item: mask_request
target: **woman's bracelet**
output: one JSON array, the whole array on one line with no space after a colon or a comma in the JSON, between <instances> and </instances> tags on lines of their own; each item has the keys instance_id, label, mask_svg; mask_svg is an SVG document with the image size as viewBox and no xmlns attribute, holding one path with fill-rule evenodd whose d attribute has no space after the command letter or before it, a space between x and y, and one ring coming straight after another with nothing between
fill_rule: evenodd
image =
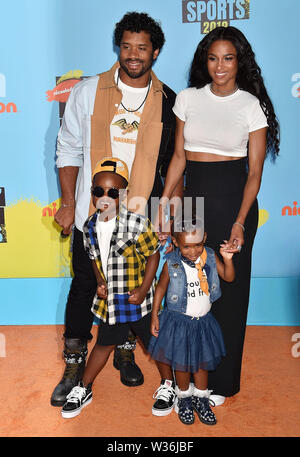
<instances>
[{"instance_id":1,"label":"woman's bracelet","mask_svg":"<svg viewBox=\"0 0 300 457\"><path fill-rule=\"evenodd\" d=\"M66 204L62 203L60 206L64 208L65 207L74 207L74 204Z\"/></svg>"},{"instance_id":2,"label":"woman's bracelet","mask_svg":"<svg viewBox=\"0 0 300 457\"><path fill-rule=\"evenodd\" d=\"M245 229L244 225L237 221L232 224L235 225L235 224L240 226L244 232L245 230Z\"/></svg>"}]
</instances>

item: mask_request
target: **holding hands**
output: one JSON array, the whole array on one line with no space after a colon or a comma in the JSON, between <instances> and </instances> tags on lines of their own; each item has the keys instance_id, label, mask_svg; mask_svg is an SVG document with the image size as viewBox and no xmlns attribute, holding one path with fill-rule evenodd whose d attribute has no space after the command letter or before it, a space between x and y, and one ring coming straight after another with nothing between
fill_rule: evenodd
<instances>
[{"instance_id":1,"label":"holding hands","mask_svg":"<svg viewBox=\"0 0 300 457\"><path fill-rule=\"evenodd\" d=\"M102 277L100 282L98 278L97 292L96 290L98 296L102 299L106 299L107 297L107 286L104 280L103 281Z\"/></svg>"},{"instance_id":2,"label":"holding hands","mask_svg":"<svg viewBox=\"0 0 300 457\"><path fill-rule=\"evenodd\" d=\"M244 227L241 223L237 222L235 222L232 227L230 238L228 241L224 239L224 244L221 244L221 247L225 249L227 253L231 253L233 254L238 253L241 251L242 247L244 244L244 232L245 228ZM220 250L221 255L223 256L223 255Z\"/></svg>"},{"instance_id":3,"label":"holding hands","mask_svg":"<svg viewBox=\"0 0 300 457\"><path fill-rule=\"evenodd\" d=\"M225 239L221 245L220 243L220 249L219 251L223 259L227 259L229 260L233 258L234 252L231 244L226 240Z\"/></svg>"}]
</instances>

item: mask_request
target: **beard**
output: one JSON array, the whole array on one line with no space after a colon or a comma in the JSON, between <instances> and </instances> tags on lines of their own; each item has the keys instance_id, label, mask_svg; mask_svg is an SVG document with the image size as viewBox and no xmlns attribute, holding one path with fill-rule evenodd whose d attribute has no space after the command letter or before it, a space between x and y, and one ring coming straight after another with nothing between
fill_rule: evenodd
<instances>
[{"instance_id":1,"label":"beard","mask_svg":"<svg viewBox=\"0 0 300 457\"><path fill-rule=\"evenodd\" d=\"M135 62L139 62L142 66L139 72L132 71L127 68L126 63L131 61L133 59L119 60L120 66L125 73L131 78L134 79L138 79L150 70L151 70L153 62L153 56L152 54L150 61L146 64L142 61L138 59L134 59L134 60Z\"/></svg>"}]
</instances>

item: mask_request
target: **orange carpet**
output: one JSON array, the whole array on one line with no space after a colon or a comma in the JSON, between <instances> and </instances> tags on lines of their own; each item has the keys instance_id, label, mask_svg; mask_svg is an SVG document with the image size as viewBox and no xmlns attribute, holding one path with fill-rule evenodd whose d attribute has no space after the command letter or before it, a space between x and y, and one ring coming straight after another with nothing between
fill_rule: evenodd
<instances>
[{"instance_id":1,"label":"orange carpet","mask_svg":"<svg viewBox=\"0 0 300 457\"><path fill-rule=\"evenodd\" d=\"M234 397L226 400L225 404L214 409L218 422L216 426L206 426L200 423L197 416L194 425L186 426L181 423L174 411L168 416L160 418L151 415L152 395L159 384L159 376L154 363L144 353L139 346L136 351L136 359L144 373L145 383L141 386L133 388L127 387L120 383L119 374L112 366L112 355L102 372L95 381L93 402L83 410L79 416L73 419L62 419L59 408L50 406L50 396L63 371L63 363L61 354L63 347L63 326L0 326L0 375L1 379L0 400L0 437L205 437L295 437L300 435L300 404L299 400L300 350L292 340L293 335L300 334L300 327L280 327L248 326L246 335L241 392ZM97 327L93 326L93 334L96 335ZM89 344L90 351L94 343Z\"/></svg>"}]
</instances>

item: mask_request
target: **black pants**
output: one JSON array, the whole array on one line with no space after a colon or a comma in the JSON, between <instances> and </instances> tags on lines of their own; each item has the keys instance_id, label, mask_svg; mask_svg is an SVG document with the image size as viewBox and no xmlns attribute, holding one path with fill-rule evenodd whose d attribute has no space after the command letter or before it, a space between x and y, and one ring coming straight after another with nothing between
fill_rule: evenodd
<instances>
[{"instance_id":1,"label":"black pants","mask_svg":"<svg viewBox=\"0 0 300 457\"><path fill-rule=\"evenodd\" d=\"M211 312L219 323L223 333L226 351L226 356L214 372L209 372L208 381L208 388L213 390L216 395L232 396L240 390L240 381L242 358L248 308L251 270L251 253L258 222L258 208L257 201L255 201L247 216L244 233L245 243L240 253L234 255L233 260L236 272L235 282L229 283L221 280L222 297L213 303ZM186 196L204 196L204 221L207 234L207 245L217 253L224 239L229 239L232 227L239 211L243 196L243 192L247 176L245 158L240 160L216 162L187 162L187 187Z\"/></svg>"},{"instance_id":2,"label":"black pants","mask_svg":"<svg viewBox=\"0 0 300 457\"><path fill-rule=\"evenodd\" d=\"M94 319L94 315L91 311L92 302L97 288L97 284L91 261L84 249L82 232L75 228L74 232L72 262L74 276L71 285L66 306L65 321L65 338L79 338L87 340L93 338L90 332Z\"/></svg>"}]
</instances>

